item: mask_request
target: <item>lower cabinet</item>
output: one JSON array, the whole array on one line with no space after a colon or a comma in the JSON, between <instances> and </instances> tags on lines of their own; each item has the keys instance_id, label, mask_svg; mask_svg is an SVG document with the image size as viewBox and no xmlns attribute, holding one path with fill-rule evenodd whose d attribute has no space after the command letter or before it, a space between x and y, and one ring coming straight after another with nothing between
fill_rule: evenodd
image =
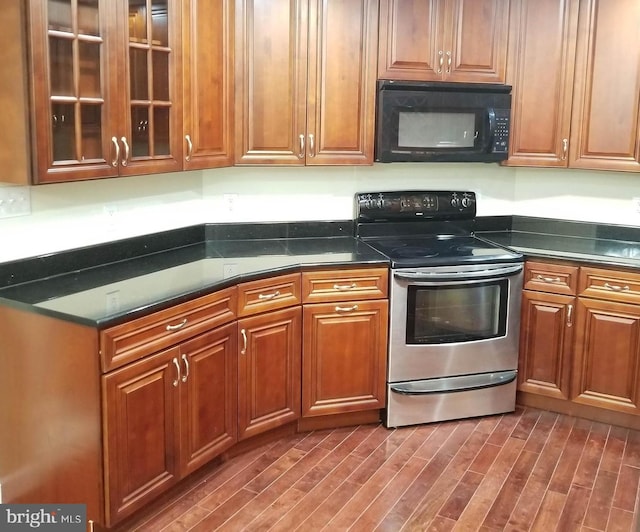
<instances>
[{"instance_id":1,"label":"lower cabinet","mask_svg":"<svg viewBox=\"0 0 640 532\"><path fill-rule=\"evenodd\" d=\"M116 523L148 503L176 482L237 442L236 403L237 378L236 373L236 326L233 322L174 347L129 364L103 376L103 393L105 484L107 526Z\"/></svg>"},{"instance_id":2,"label":"lower cabinet","mask_svg":"<svg viewBox=\"0 0 640 532\"><path fill-rule=\"evenodd\" d=\"M300 415L300 368L301 346L301 308L298 306L282 310L269 312L238 320L239 351L238 356L238 405L239 439L243 440L298 419Z\"/></svg>"}]
</instances>

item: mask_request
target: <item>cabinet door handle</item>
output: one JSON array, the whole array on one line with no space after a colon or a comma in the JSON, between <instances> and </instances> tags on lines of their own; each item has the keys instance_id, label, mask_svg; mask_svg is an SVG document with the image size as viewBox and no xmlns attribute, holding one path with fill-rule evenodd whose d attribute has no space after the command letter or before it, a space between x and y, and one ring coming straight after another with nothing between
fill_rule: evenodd
<instances>
[{"instance_id":1,"label":"cabinet door handle","mask_svg":"<svg viewBox=\"0 0 640 532\"><path fill-rule=\"evenodd\" d=\"M182 359L184 363L185 367L185 373L182 377L182 382L186 382L189 376L189 364L188 359L186 354L182 354Z\"/></svg>"},{"instance_id":2,"label":"cabinet door handle","mask_svg":"<svg viewBox=\"0 0 640 532\"><path fill-rule=\"evenodd\" d=\"M120 157L120 147L118 142L117 137L113 136L111 140L115 148L115 156L111 163L111 164L114 168L118 166L118 164Z\"/></svg>"},{"instance_id":3,"label":"cabinet door handle","mask_svg":"<svg viewBox=\"0 0 640 532\"><path fill-rule=\"evenodd\" d=\"M573 323L573 305L571 304L569 304L567 310L567 327L572 327Z\"/></svg>"},{"instance_id":4,"label":"cabinet door handle","mask_svg":"<svg viewBox=\"0 0 640 532\"><path fill-rule=\"evenodd\" d=\"M438 51L439 59L439 67L437 73L440 74L441 74L443 69L444 59L443 51L441 50Z\"/></svg>"},{"instance_id":5,"label":"cabinet door handle","mask_svg":"<svg viewBox=\"0 0 640 532\"><path fill-rule=\"evenodd\" d=\"M559 283L563 281L558 277L546 277L541 275L537 275L536 278L538 280L547 283Z\"/></svg>"},{"instance_id":6,"label":"cabinet door handle","mask_svg":"<svg viewBox=\"0 0 640 532\"><path fill-rule=\"evenodd\" d=\"M258 299L263 300L270 300L275 298L279 296L280 294L280 292L276 290L276 291L270 294L260 294L258 295Z\"/></svg>"},{"instance_id":7,"label":"cabinet door handle","mask_svg":"<svg viewBox=\"0 0 640 532\"><path fill-rule=\"evenodd\" d=\"M243 341L243 346L240 353L243 355L246 354L247 348L247 337L245 329L241 329L241 331L240 331Z\"/></svg>"},{"instance_id":8,"label":"cabinet door handle","mask_svg":"<svg viewBox=\"0 0 640 532\"><path fill-rule=\"evenodd\" d=\"M447 51L446 53L447 57L447 73L450 73L451 71L452 57L451 51Z\"/></svg>"},{"instance_id":9,"label":"cabinet door handle","mask_svg":"<svg viewBox=\"0 0 640 532\"><path fill-rule=\"evenodd\" d=\"M303 134L299 134L299 149L298 158L302 159L304 158L305 150L305 138Z\"/></svg>"},{"instance_id":10,"label":"cabinet door handle","mask_svg":"<svg viewBox=\"0 0 640 532\"><path fill-rule=\"evenodd\" d=\"M187 318L184 318L180 323L173 325L170 324L166 326L166 331L173 331L178 330L185 326L187 322Z\"/></svg>"},{"instance_id":11,"label":"cabinet door handle","mask_svg":"<svg viewBox=\"0 0 640 532\"><path fill-rule=\"evenodd\" d=\"M188 163L191 160L193 148L193 143L189 134L185 135L185 140L187 144L187 154L185 158L185 159Z\"/></svg>"},{"instance_id":12,"label":"cabinet door handle","mask_svg":"<svg viewBox=\"0 0 640 532\"><path fill-rule=\"evenodd\" d=\"M336 306L335 309L336 312L350 312L354 311L358 309L358 305L356 304L357 305L353 305L350 307L346 307Z\"/></svg>"},{"instance_id":13,"label":"cabinet door handle","mask_svg":"<svg viewBox=\"0 0 640 532\"><path fill-rule=\"evenodd\" d=\"M334 284L333 287L334 290L343 291L351 290L356 288L357 286L355 282L353 282L349 285L342 285Z\"/></svg>"},{"instance_id":14,"label":"cabinet door handle","mask_svg":"<svg viewBox=\"0 0 640 532\"><path fill-rule=\"evenodd\" d=\"M308 135L309 141L309 157L315 157L315 142L313 133Z\"/></svg>"},{"instance_id":15,"label":"cabinet door handle","mask_svg":"<svg viewBox=\"0 0 640 532\"><path fill-rule=\"evenodd\" d=\"M630 290L629 286L625 285L624 286L614 285L610 285L609 283L605 283L604 286L606 289L617 292L628 291Z\"/></svg>"},{"instance_id":16,"label":"cabinet door handle","mask_svg":"<svg viewBox=\"0 0 640 532\"><path fill-rule=\"evenodd\" d=\"M567 138L564 138L562 141L562 155L561 160L565 161L567 159L568 149L568 144L569 142Z\"/></svg>"},{"instance_id":17,"label":"cabinet door handle","mask_svg":"<svg viewBox=\"0 0 640 532\"><path fill-rule=\"evenodd\" d=\"M174 364L176 369L177 375L176 379L173 382L173 386L176 387L178 386L181 378L181 373L179 364L178 360L175 356L172 360L173 364Z\"/></svg>"},{"instance_id":18,"label":"cabinet door handle","mask_svg":"<svg viewBox=\"0 0 640 532\"><path fill-rule=\"evenodd\" d=\"M121 163L124 168L128 165L129 155L130 150L129 149L129 145L126 138L125 136L121 137L121 142L123 143L124 147L124 155Z\"/></svg>"}]
</instances>

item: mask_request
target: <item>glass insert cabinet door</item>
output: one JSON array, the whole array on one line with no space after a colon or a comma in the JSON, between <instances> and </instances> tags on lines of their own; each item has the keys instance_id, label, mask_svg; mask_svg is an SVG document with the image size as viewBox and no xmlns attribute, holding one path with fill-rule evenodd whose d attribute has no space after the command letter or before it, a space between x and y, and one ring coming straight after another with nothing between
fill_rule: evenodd
<instances>
[{"instance_id":1,"label":"glass insert cabinet door","mask_svg":"<svg viewBox=\"0 0 640 532\"><path fill-rule=\"evenodd\" d=\"M172 134L177 138L180 125L171 123L176 115L174 103L176 94L174 66L177 62L172 45L174 40L179 39L179 9L175 9L177 22L169 23L173 0L37 0L29 3L30 39L32 45L30 66L32 79L34 136L36 159L35 182L50 182L97 178L157 171L179 170L180 157L171 144Z\"/></svg>"}]
</instances>

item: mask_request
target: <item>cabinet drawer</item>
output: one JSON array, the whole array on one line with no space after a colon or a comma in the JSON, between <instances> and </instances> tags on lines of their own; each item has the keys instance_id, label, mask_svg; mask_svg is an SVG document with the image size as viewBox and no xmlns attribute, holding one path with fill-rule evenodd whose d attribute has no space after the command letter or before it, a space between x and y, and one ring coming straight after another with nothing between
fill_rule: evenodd
<instances>
[{"instance_id":1,"label":"cabinet drawer","mask_svg":"<svg viewBox=\"0 0 640 532\"><path fill-rule=\"evenodd\" d=\"M236 314L237 296L236 288L232 287L176 306L105 330L100 333L100 349L102 370L106 372L143 357L235 319Z\"/></svg>"},{"instance_id":2,"label":"cabinet drawer","mask_svg":"<svg viewBox=\"0 0 640 532\"><path fill-rule=\"evenodd\" d=\"M575 295L577 290L578 274L578 267L566 265L527 261L525 265L524 289L560 294Z\"/></svg>"},{"instance_id":3,"label":"cabinet drawer","mask_svg":"<svg viewBox=\"0 0 640 532\"><path fill-rule=\"evenodd\" d=\"M302 273L303 303L343 301L348 300L381 299L388 297L388 268L369 268L367 269L357 269L322 271L311 271Z\"/></svg>"},{"instance_id":4,"label":"cabinet drawer","mask_svg":"<svg viewBox=\"0 0 640 532\"><path fill-rule=\"evenodd\" d=\"M627 272L585 267L580 268L579 289L579 295L592 298L633 303L640 303L640 275L633 272Z\"/></svg>"},{"instance_id":5,"label":"cabinet drawer","mask_svg":"<svg viewBox=\"0 0 640 532\"><path fill-rule=\"evenodd\" d=\"M295 305L301 304L301 285L300 274L291 274L272 278L243 283L238 286L238 316L242 317L252 315L271 310L284 308Z\"/></svg>"}]
</instances>

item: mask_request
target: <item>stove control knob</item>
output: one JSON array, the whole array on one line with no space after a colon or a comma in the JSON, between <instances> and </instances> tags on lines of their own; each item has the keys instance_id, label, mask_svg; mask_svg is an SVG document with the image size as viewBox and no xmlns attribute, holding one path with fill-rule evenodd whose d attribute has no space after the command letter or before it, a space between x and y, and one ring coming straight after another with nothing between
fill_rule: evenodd
<instances>
[{"instance_id":1,"label":"stove control knob","mask_svg":"<svg viewBox=\"0 0 640 532\"><path fill-rule=\"evenodd\" d=\"M461 203L461 204L463 208L467 208L471 206L472 204L472 199L466 196L462 198Z\"/></svg>"},{"instance_id":2,"label":"stove control knob","mask_svg":"<svg viewBox=\"0 0 640 532\"><path fill-rule=\"evenodd\" d=\"M459 197L455 193L452 195L451 202L451 206L455 208L459 208L461 203L461 201Z\"/></svg>"}]
</instances>

